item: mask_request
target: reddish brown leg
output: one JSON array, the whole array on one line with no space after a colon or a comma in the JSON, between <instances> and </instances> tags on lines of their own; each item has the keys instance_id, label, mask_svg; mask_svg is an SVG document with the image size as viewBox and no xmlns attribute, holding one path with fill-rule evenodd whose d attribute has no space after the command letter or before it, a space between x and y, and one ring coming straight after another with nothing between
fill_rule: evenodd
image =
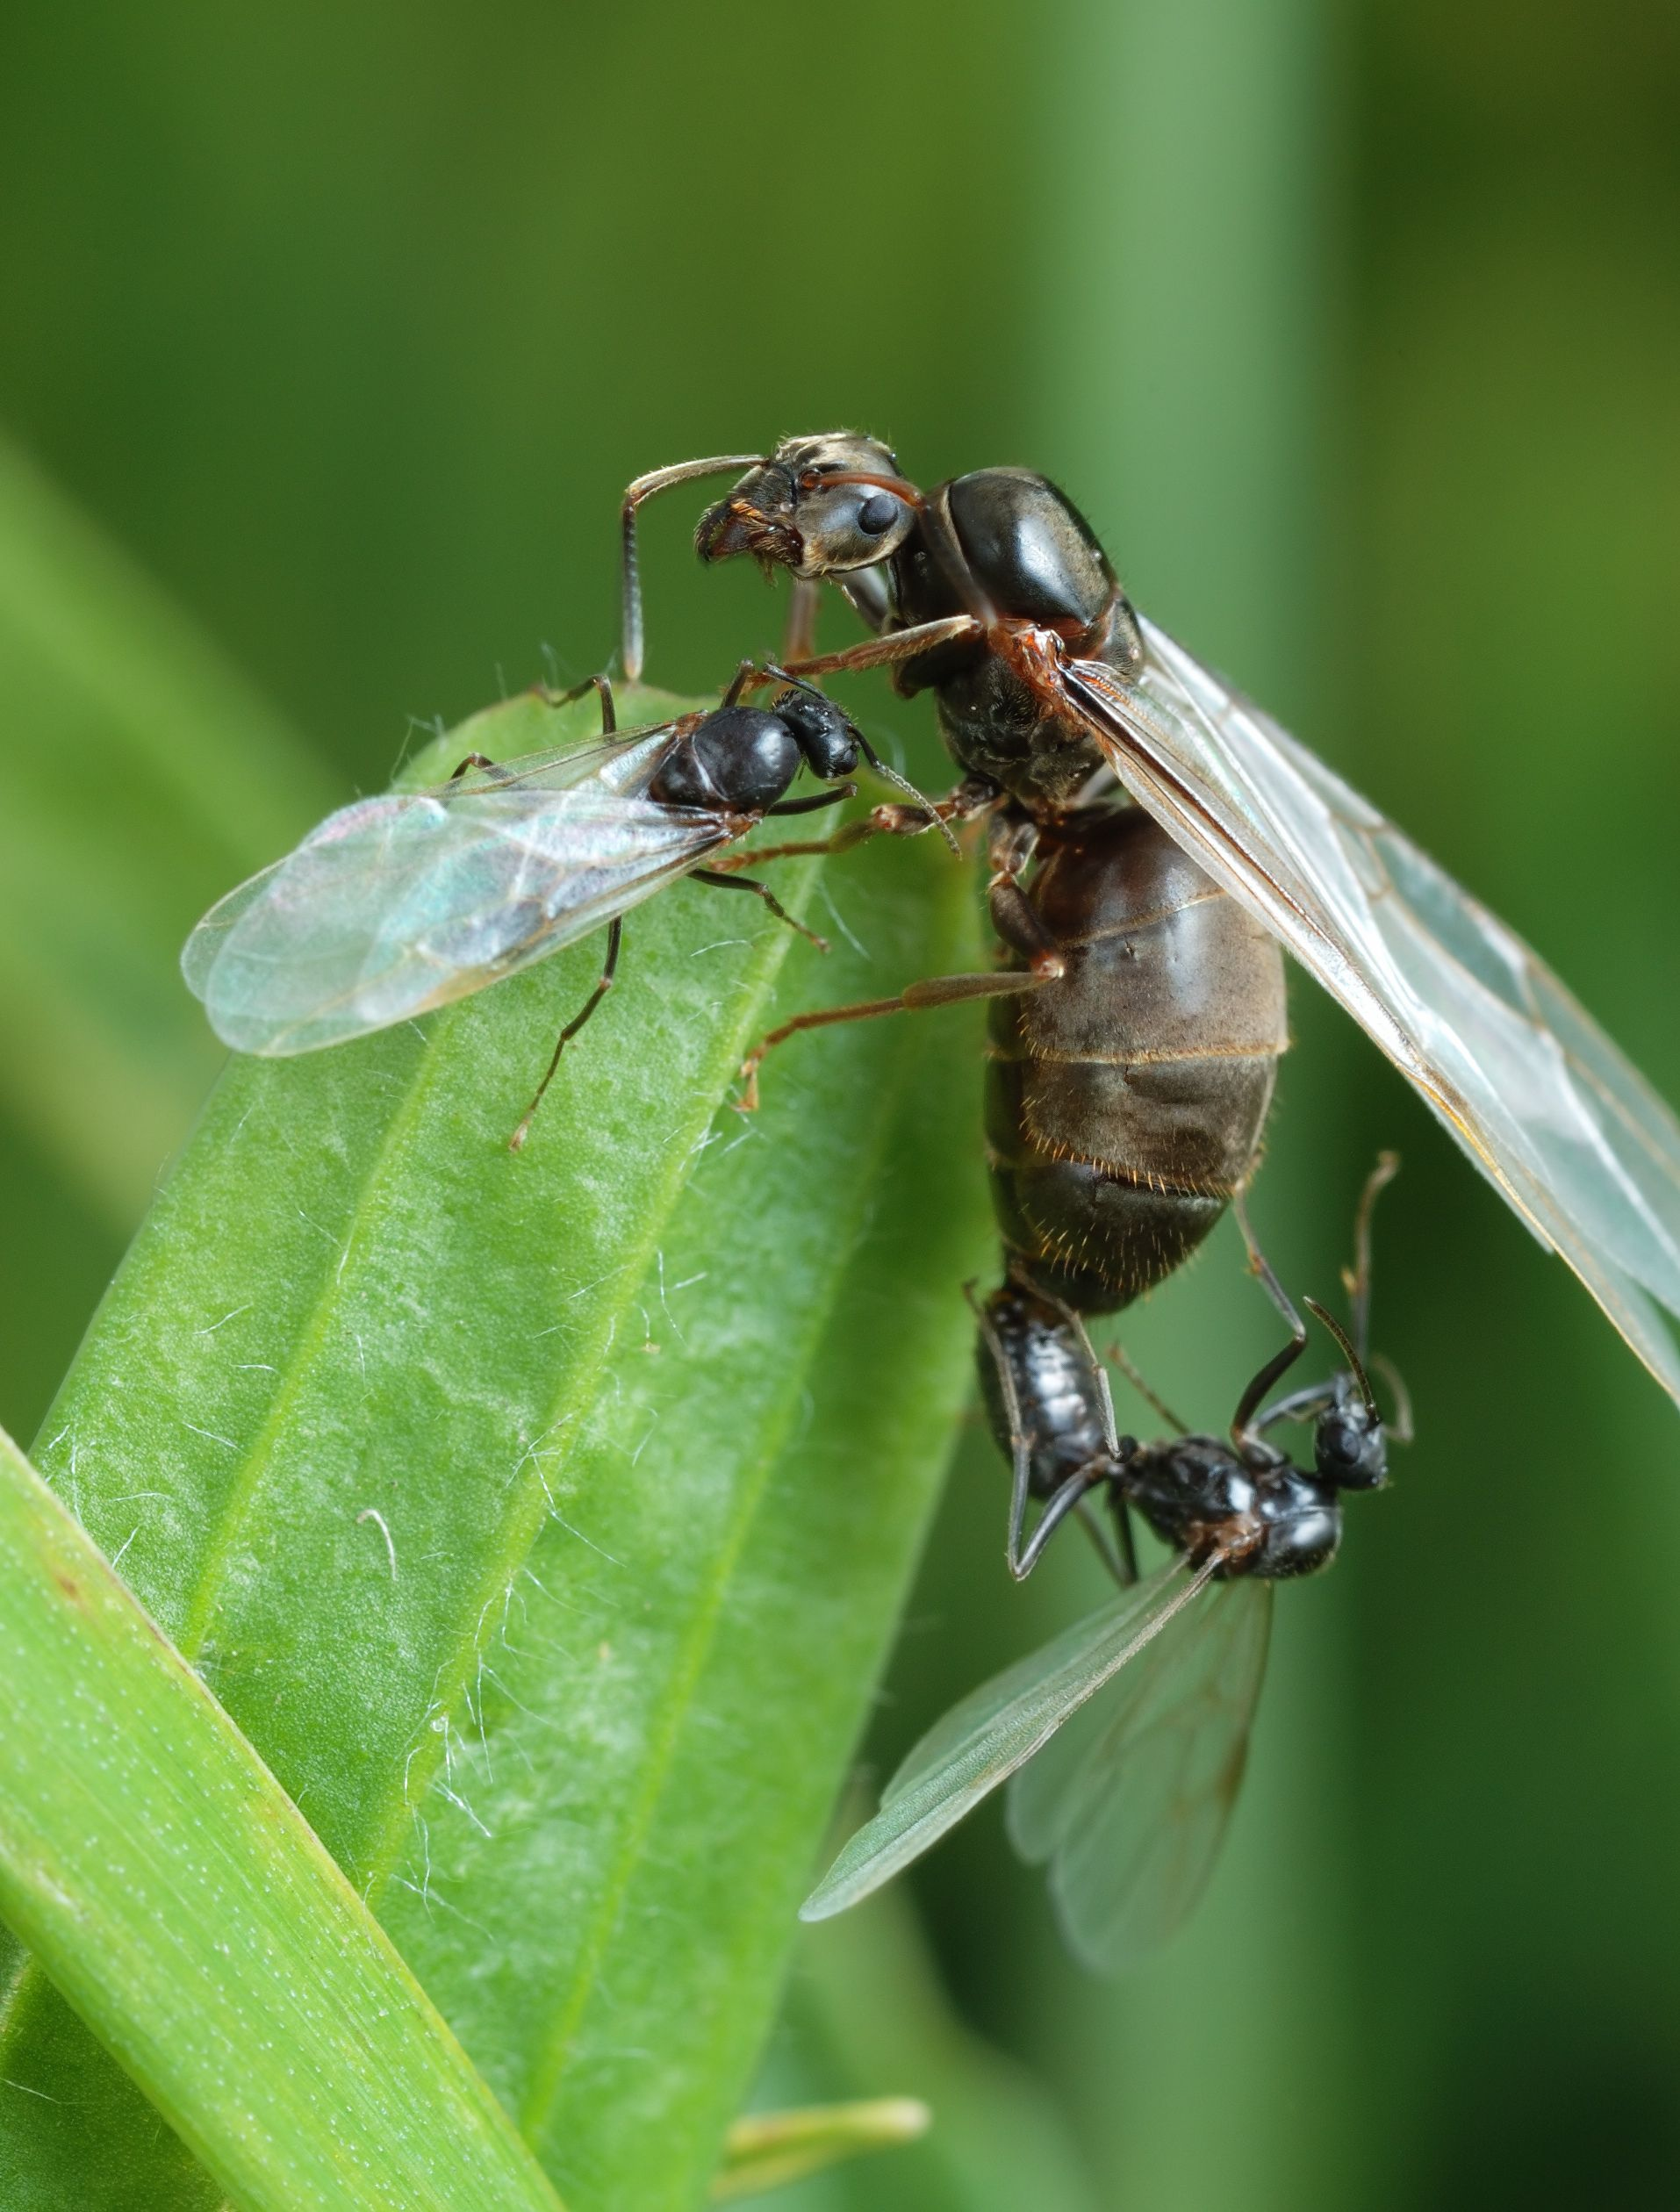
<instances>
[{"instance_id":1,"label":"reddish brown leg","mask_svg":"<svg viewBox=\"0 0 1680 2212\"><path fill-rule=\"evenodd\" d=\"M766 1034L743 1061L741 1072L746 1086L742 1098L735 1102L738 1112L752 1112L758 1107L758 1070L769 1052L797 1033L840 1023L865 1020L905 1011L923 1010L981 999L1014 995L1035 990L1061 973L1060 964L1042 973L1012 971L961 974L928 979L911 985L899 996L810 1011L793 1017Z\"/></svg>"},{"instance_id":2,"label":"reddish brown leg","mask_svg":"<svg viewBox=\"0 0 1680 2212\"><path fill-rule=\"evenodd\" d=\"M793 583L781 653L784 662L810 656L815 652L818 617L822 599L822 585L815 578L795 578Z\"/></svg>"},{"instance_id":3,"label":"reddish brown leg","mask_svg":"<svg viewBox=\"0 0 1680 2212\"><path fill-rule=\"evenodd\" d=\"M522 1149L540 1105L560 1066L564 1049L592 1016L613 985L621 945L622 916L617 916L610 923L603 966L596 986L580 1010L562 1028L549 1062L535 1092L509 1140L509 1150L516 1153Z\"/></svg>"},{"instance_id":4,"label":"reddish brown leg","mask_svg":"<svg viewBox=\"0 0 1680 2212\"><path fill-rule=\"evenodd\" d=\"M836 672L854 672L896 664L943 643L966 639L984 637L987 624L973 614L958 614L858 643L841 651L782 664L784 676L803 678ZM778 680L765 671L758 679L762 684Z\"/></svg>"},{"instance_id":5,"label":"reddish brown leg","mask_svg":"<svg viewBox=\"0 0 1680 2212\"><path fill-rule=\"evenodd\" d=\"M786 842L746 848L713 862L714 873L725 873L774 858L843 854L876 835L907 837L923 834L930 827L930 814L944 822L966 822L996 806L1000 795L993 786L972 778L956 787L946 798L923 807L888 803L875 807L868 815L850 822L826 839Z\"/></svg>"},{"instance_id":6,"label":"reddish brown leg","mask_svg":"<svg viewBox=\"0 0 1680 2212\"><path fill-rule=\"evenodd\" d=\"M601 723L600 735L604 736L614 734L617 728L615 706L611 679L605 675L597 673L563 691L556 691L547 686L539 686L545 704L556 708L571 703L592 688L598 693L600 706Z\"/></svg>"},{"instance_id":7,"label":"reddish brown leg","mask_svg":"<svg viewBox=\"0 0 1680 2212\"><path fill-rule=\"evenodd\" d=\"M786 858L829 855L848 851L878 832L879 827L870 815L847 824L828 838L793 841L747 848L719 858L712 865L713 874L732 874L742 868L771 860Z\"/></svg>"},{"instance_id":8,"label":"reddish brown leg","mask_svg":"<svg viewBox=\"0 0 1680 2212\"><path fill-rule=\"evenodd\" d=\"M621 508L622 660L625 676L631 683L639 680L644 659L645 638L635 524L637 510L647 499L667 489L707 476L761 465L765 456L716 456L660 468L638 478L626 490Z\"/></svg>"},{"instance_id":9,"label":"reddish brown leg","mask_svg":"<svg viewBox=\"0 0 1680 2212\"><path fill-rule=\"evenodd\" d=\"M690 881L749 892L762 898L771 914L826 954L830 948L828 941L786 910L766 885L753 878L712 869L695 868L689 872Z\"/></svg>"}]
</instances>

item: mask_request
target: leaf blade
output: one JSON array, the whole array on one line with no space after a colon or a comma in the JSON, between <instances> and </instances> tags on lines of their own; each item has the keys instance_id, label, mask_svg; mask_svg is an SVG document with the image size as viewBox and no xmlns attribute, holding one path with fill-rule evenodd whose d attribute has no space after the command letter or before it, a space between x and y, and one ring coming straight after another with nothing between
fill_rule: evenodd
<instances>
[{"instance_id":1,"label":"leaf blade","mask_svg":"<svg viewBox=\"0 0 1680 2212\"><path fill-rule=\"evenodd\" d=\"M242 2208L280 2208L313 2200L358 2208L528 2206L555 2212L556 2201L507 2120L391 1947L255 1756L10 1440L0 1433L0 1634L11 1681L30 1684L0 1733L0 1906L81 2012ZM252 2069L243 2059L262 2047L284 2047L287 2065Z\"/></svg>"},{"instance_id":2,"label":"leaf blade","mask_svg":"<svg viewBox=\"0 0 1680 2212\"><path fill-rule=\"evenodd\" d=\"M107 1299L43 1435L47 1471L186 1645L377 1909L503 2097L517 2094L527 1990L571 1908L540 1836L531 1847L549 1903L538 1941L518 1850L444 1896L435 1859L469 1836L492 1856L526 1831L485 1712L485 1645L528 1558L569 1605L593 1602L578 1573L597 1556L566 1525L588 1464L570 1452L603 1388L634 1407L640 1341L682 1308L681 1236L715 1240L721 1214L678 1222L739 1135L728 1208L745 1209L730 1268L703 1295L798 1341L792 1379L746 1367L771 1429L750 1468L726 1408L709 1433L698 1495L776 1488L787 1458L813 1457L786 1420L830 1337L821 1317L872 1282L871 1314L896 1318L874 1404L887 1450L865 1503L893 1507L877 1527L844 1520L844 1555L823 1554L814 1519L793 1556L802 1588L858 1599L819 1727L799 1737L800 1784L759 1841L774 1874L747 1898L737 1957L707 2000L728 2006L729 2033L704 2036L674 2015L655 2102L671 2124L650 2140L644 2094L607 2107L572 2088L614 2038L600 1987L632 1986L620 1926L605 1929L542 2152L577 2179L578 2203L620 2201L632 2171L674 2205L704 2185L768 2021L799 1891L908 1569L967 1376L966 1317L954 1286L976 1259L983 1198L966 1096L942 1073L949 1052L976 1066L960 1016L834 1033L773 1071L766 1111L750 1126L714 1112L745 1043L764 1028L789 939L747 903L681 886L638 916L616 992L588 1033L518 1162L504 1148L557 1018L593 980L592 945L437 1017L302 1063L230 1068ZM932 848L861 854L822 890L851 912L833 962L793 958L789 999L869 997L927 967L960 965L973 932L966 873ZM529 697L478 716L414 768L420 779L471 748L506 758L554 741L557 718ZM45 1999L0 2046L0 2069L46 2085L77 2059L73 2030ZM870 1239L871 1174L853 1172L860 1096L870 1161L901 1150L899 1244L847 1272ZM626 1889L634 1913L698 1910L656 1879L664 1838L693 1851L669 1792L655 1794L643 1864ZM797 1624L771 1611L747 1620L728 1663L738 1692L797 1642ZM96 2158L57 2159L50 2202L116 2204ZM657 1453L623 1491L626 1509L658 1527ZM587 1705L560 1714L580 1771L592 1771ZM681 1747L691 1772L717 1712L703 1698ZM463 1780L469 1740L498 1755L494 1778ZM672 1336L664 1362L681 1398L697 1371ZM762 1587L799 1512L769 1519ZM792 1272L757 1280L754 1252L786 1245ZM664 1655L654 1642L635 1655L657 1702ZM815 885L802 867L778 877L795 907ZM160 2166L155 2193L184 2203L189 2182ZM551 1658L549 1700L578 1677ZM153 1489L133 1479L149 1451L162 1477ZM682 1970L704 1986L706 1960L690 1946Z\"/></svg>"}]
</instances>

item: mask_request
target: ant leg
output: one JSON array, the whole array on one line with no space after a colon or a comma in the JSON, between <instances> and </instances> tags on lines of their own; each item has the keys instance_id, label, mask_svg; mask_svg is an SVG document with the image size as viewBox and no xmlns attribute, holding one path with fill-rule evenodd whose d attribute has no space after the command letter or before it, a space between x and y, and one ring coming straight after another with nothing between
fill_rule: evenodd
<instances>
[{"instance_id":1,"label":"ant leg","mask_svg":"<svg viewBox=\"0 0 1680 2212\"><path fill-rule=\"evenodd\" d=\"M1404 1445L1412 1443L1415 1436L1411 1401L1409 1391L1400 1374L1389 1361L1379 1354L1370 1361L1387 1382L1395 1401L1395 1417L1387 1426L1391 1441Z\"/></svg>"},{"instance_id":2,"label":"ant leg","mask_svg":"<svg viewBox=\"0 0 1680 2212\"><path fill-rule=\"evenodd\" d=\"M711 869L693 869L689 880L714 887L741 889L759 896L776 917L826 953L830 948L828 941L787 912L767 886L751 876Z\"/></svg>"},{"instance_id":3,"label":"ant leg","mask_svg":"<svg viewBox=\"0 0 1680 2212\"><path fill-rule=\"evenodd\" d=\"M1006 944L1023 956L1033 968L1060 957L1056 939L1035 911L1021 882L1033 858L1039 838L1038 826L1032 819L1010 809L994 815L988 831L987 856L991 872L987 888L988 910L994 930Z\"/></svg>"},{"instance_id":4,"label":"ant leg","mask_svg":"<svg viewBox=\"0 0 1680 2212\"><path fill-rule=\"evenodd\" d=\"M592 688L600 699L601 736L614 735L618 724L611 682L604 674L587 678L564 692L556 693L544 686L538 687L545 704L557 708L576 700ZM451 784L457 782L470 770L479 770L500 785L516 780L514 772L479 752L468 753L446 779Z\"/></svg>"},{"instance_id":5,"label":"ant leg","mask_svg":"<svg viewBox=\"0 0 1680 2212\"><path fill-rule=\"evenodd\" d=\"M1376 1198L1399 1172L1400 1157L1391 1150L1382 1153L1362 1190L1355 1217L1353 1271L1344 1278L1351 1302L1354 1340L1362 1359L1368 1349L1368 1325L1372 1267L1371 1253L1372 1219Z\"/></svg>"},{"instance_id":6,"label":"ant leg","mask_svg":"<svg viewBox=\"0 0 1680 2212\"><path fill-rule=\"evenodd\" d=\"M730 682L722 695L722 706L726 708L735 707L745 693L757 687L761 679L757 664L750 657L741 660Z\"/></svg>"},{"instance_id":7,"label":"ant leg","mask_svg":"<svg viewBox=\"0 0 1680 2212\"><path fill-rule=\"evenodd\" d=\"M980 1334L992 1355L1009 1431L1012 1466L1012 1481L1006 1557L1011 1574L1019 1578L1017 1562L1030 1493L1030 1445L1024 1430L1013 1372L988 1307L976 1301L972 1281L964 1286L965 1296L974 1313Z\"/></svg>"},{"instance_id":8,"label":"ant leg","mask_svg":"<svg viewBox=\"0 0 1680 2212\"><path fill-rule=\"evenodd\" d=\"M731 875L741 868L772 860L798 857L830 855L846 852L878 833L878 826L869 816L849 823L828 839L788 842L750 848L718 860L709 873L714 875ZM809 811L826 802L825 799L781 804L766 810L769 815ZM851 794L849 789L835 795L842 799Z\"/></svg>"},{"instance_id":9,"label":"ant leg","mask_svg":"<svg viewBox=\"0 0 1680 2212\"><path fill-rule=\"evenodd\" d=\"M1129 1503L1121 1496L1115 1510L1121 1548L1126 1569L1125 1581L1134 1584L1138 1578L1138 1569Z\"/></svg>"},{"instance_id":10,"label":"ant leg","mask_svg":"<svg viewBox=\"0 0 1680 2212\"><path fill-rule=\"evenodd\" d=\"M597 693L600 705L601 722L600 735L605 736L615 734L617 728L616 708L611 679L603 673L588 677L564 691L557 692L542 686L543 702L556 709L576 700L592 689Z\"/></svg>"},{"instance_id":11,"label":"ant leg","mask_svg":"<svg viewBox=\"0 0 1680 2212\"><path fill-rule=\"evenodd\" d=\"M1343 1271L1343 1282L1350 1300L1353 1326L1350 1334L1317 1301L1307 1296L1303 1303L1336 1342L1346 1363L1346 1370L1360 1392L1368 1418L1375 1422L1382 1418L1368 1377L1368 1324L1371 1281L1371 1223L1376 1197L1399 1171L1398 1155L1385 1151L1364 1185L1356 1212L1353 1266ZM1317 1418L1339 1396L1339 1382L1332 1382L1293 1394L1268 1410L1252 1424L1256 1434L1281 1421L1310 1421ZM1404 1384L1388 1362L1380 1362L1396 1399L1396 1421L1392 1432L1396 1442L1411 1441L1411 1403Z\"/></svg>"},{"instance_id":12,"label":"ant leg","mask_svg":"<svg viewBox=\"0 0 1680 2212\"><path fill-rule=\"evenodd\" d=\"M895 824L905 824L896 833L904 835L910 823L923 830L936 829L956 858L962 858L961 848L939 803L930 801L910 780L882 759L861 731L853 729L858 748L877 776L907 794L909 804L880 808L878 813L890 815Z\"/></svg>"},{"instance_id":13,"label":"ant leg","mask_svg":"<svg viewBox=\"0 0 1680 2212\"><path fill-rule=\"evenodd\" d=\"M811 1011L793 1017L766 1034L743 1061L741 1072L746 1087L736 1110L744 1113L757 1110L758 1104L758 1070L769 1052L795 1034L827 1026L963 1002L973 999L1013 995L1033 990L1053 977L1014 970L984 974L961 974L926 980L912 985L898 996Z\"/></svg>"},{"instance_id":14,"label":"ant leg","mask_svg":"<svg viewBox=\"0 0 1680 2212\"><path fill-rule=\"evenodd\" d=\"M550 1061L526 1110L509 1141L509 1150L517 1153L522 1149L541 1102L559 1066L564 1050L591 1017L614 983L622 938L622 916L615 916L609 926L607 943L602 970L593 990L578 1014L561 1029Z\"/></svg>"},{"instance_id":15,"label":"ant leg","mask_svg":"<svg viewBox=\"0 0 1680 2212\"><path fill-rule=\"evenodd\" d=\"M635 525L636 511L647 499L664 491L707 476L761 466L766 456L719 456L666 466L636 478L626 490L621 506L622 665L628 681L639 680L645 656L645 637Z\"/></svg>"},{"instance_id":16,"label":"ant leg","mask_svg":"<svg viewBox=\"0 0 1680 2212\"><path fill-rule=\"evenodd\" d=\"M895 664L945 643L982 639L987 624L974 614L958 614L917 625L879 637L865 640L839 652L806 657L786 664L786 675L794 678L864 671Z\"/></svg>"},{"instance_id":17,"label":"ant leg","mask_svg":"<svg viewBox=\"0 0 1680 2212\"><path fill-rule=\"evenodd\" d=\"M820 793L775 803L765 809L765 817L782 817L804 815L825 809L857 795L857 786L845 783ZM750 855L755 861L763 857L762 848Z\"/></svg>"},{"instance_id":18,"label":"ant leg","mask_svg":"<svg viewBox=\"0 0 1680 2212\"><path fill-rule=\"evenodd\" d=\"M942 800L929 801L918 793L914 806L890 802L875 807L869 818L870 834L919 836L933 826L951 843L950 823L966 823L996 807L1002 795L997 787L983 778L967 777ZM867 756L888 781L902 781L872 753Z\"/></svg>"},{"instance_id":19,"label":"ant leg","mask_svg":"<svg viewBox=\"0 0 1680 2212\"><path fill-rule=\"evenodd\" d=\"M1127 1501L1116 1495L1111 1497L1119 1539L1118 1545L1110 1540L1090 1510L1088 1497L1074 1509L1081 1523L1105 1569L1122 1587L1130 1587L1138 1581L1138 1565Z\"/></svg>"},{"instance_id":20,"label":"ant leg","mask_svg":"<svg viewBox=\"0 0 1680 2212\"><path fill-rule=\"evenodd\" d=\"M1189 1433L1186 1425L1157 1395L1141 1375L1121 1344L1117 1340L1109 1345L1107 1356L1121 1371L1133 1388L1167 1425L1181 1436Z\"/></svg>"},{"instance_id":21,"label":"ant leg","mask_svg":"<svg viewBox=\"0 0 1680 2212\"><path fill-rule=\"evenodd\" d=\"M1276 1426L1288 1422L1311 1424L1336 1402L1337 1390L1333 1381L1300 1390L1270 1405L1254 1418L1250 1425L1253 1433L1262 1435Z\"/></svg>"},{"instance_id":22,"label":"ant leg","mask_svg":"<svg viewBox=\"0 0 1680 2212\"><path fill-rule=\"evenodd\" d=\"M1091 1490L1104 1479L1104 1473L1092 1473L1093 1467L1105 1470L1107 1463L1099 1460L1087 1464L1065 1478L1048 1499L1024 1548L1018 1548L1019 1528L1013 1513L1008 1564L1012 1576L1018 1582L1024 1581L1036 1566L1050 1540L1062 1522L1082 1505Z\"/></svg>"},{"instance_id":23,"label":"ant leg","mask_svg":"<svg viewBox=\"0 0 1680 2212\"><path fill-rule=\"evenodd\" d=\"M1056 1309L1075 1341L1085 1361L1088 1375L1097 1394L1106 1448L1112 1460L1124 1456L1108 1377L1092 1344L1082 1316L1067 1300L1032 1280L1030 1271L1023 1268L1019 1279L1034 1295ZM1125 1440L1125 1454L1135 1448L1135 1440Z\"/></svg>"},{"instance_id":24,"label":"ant leg","mask_svg":"<svg viewBox=\"0 0 1680 2212\"><path fill-rule=\"evenodd\" d=\"M457 782L470 770L480 770L500 783L513 780L512 772L488 757L477 752L470 752L465 756L453 771L447 780L449 785Z\"/></svg>"},{"instance_id":25,"label":"ant leg","mask_svg":"<svg viewBox=\"0 0 1680 2212\"><path fill-rule=\"evenodd\" d=\"M1306 1325L1260 1249L1250 1224L1242 1191L1233 1194L1232 1208L1246 1246L1250 1268L1291 1331L1291 1340L1260 1369L1245 1390L1231 1425L1231 1435L1239 1452L1260 1433L1252 1425L1253 1416L1268 1392L1304 1352L1308 1339Z\"/></svg>"},{"instance_id":26,"label":"ant leg","mask_svg":"<svg viewBox=\"0 0 1680 2212\"><path fill-rule=\"evenodd\" d=\"M822 600L822 585L816 578L793 578L784 635L781 657L784 661L810 657L815 650L818 616Z\"/></svg>"},{"instance_id":27,"label":"ant leg","mask_svg":"<svg viewBox=\"0 0 1680 2212\"><path fill-rule=\"evenodd\" d=\"M843 854L877 835L909 836L923 834L930 825L923 810L888 803L873 808L868 815L850 822L828 839L754 846L714 862L714 873L730 873L746 865L787 858ZM929 803L929 811L937 815L941 823L953 820L966 822L996 803L996 790L971 779L944 801ZM778 804L765 810L766 816L808 812L856 794L850 783L833 793Z\"/></svg>"}]
</instances>

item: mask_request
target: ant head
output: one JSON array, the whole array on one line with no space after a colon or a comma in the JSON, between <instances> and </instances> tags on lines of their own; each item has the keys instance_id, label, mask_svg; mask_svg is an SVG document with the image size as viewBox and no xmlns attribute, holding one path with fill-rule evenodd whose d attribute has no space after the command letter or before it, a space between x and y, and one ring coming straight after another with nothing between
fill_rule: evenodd
<instances>
[{"instance_id":1,"label":"ant head","mask_svg":"<svg viewBox=\"0 0 1680 2212\"><path fill-rule=\"evenodd\" d=\"M851 775L858 765L862 747L859 734L842 708L816 688L789 678L791 688L777 700L773 712L791 729L814 775L830 781Z\"/></svg>"},{"instance_id":2,"label":"ant head","mask_svg":"<svg viewBox=\"0 0 1680 2212\"><path fill-rule=\"evenodd\" d=\"M1320 1478L1345 1489L1372 1489L1382 1486L1387 1480L1386 1431L1361 1354L1340 1324L1317 1302L1309 1298L1303 1303L1337 1341L1347 1362L1346 1369L1336 1377L1331 1401L1317 1417L1314 1436L1315 1463Z\"/></svg>"},{"instance_id":3,"label":"ant head","mask_svg":"<svg viewBox=\"0 0 1680 2212\"><path fill-rule=\"evenodd\" d=\"M1318 1416L1315 1428L1315 1461L1319 1477L1345 1489L1375 1489L1387 1482L1387 1433L1369 1379L1368 1347L1371 1269L1371 1221L1376 1198L1398 1170L1397 1155L1383 1153L1364 1187L1356 1217L1354 1267L1344 1277L1353 1304L1353 1336L1312 1299L1305 1303L1335 1339L1348 1365L1337 1379L1332 1402ZM1409 1441L1411 1423L1404 1388L1383 1362L1398 1398L1399 1411L1394 1433L1397 1441Z\"/></svg>"},{"instance_id":4,"label":"ant head","mask_svg":"<svg viewBox=\"0 0 1680 2212\"><path fill-rule=\"evenodd\" d=\"M909 535L916 519L916 494L901 477L896 457L885 444L858 434L842 432L784 439L770 459L743 476L728 496L707 511L696 529L696 551L706 564L747 552L767 571L779 565L802 578L815 578L871 566L895 552Z\"/></svg>"},{"instance_id":5,"label":"ant head","mask_svg":"<svg viewBox=\"0 0 1680 2212\"><path fill-rule=\"evenodd\" d=\"M1352 1375L1340 1376L1335 1401L1318 1416L1314 1431L1314 1462L1320 1479L1344 1489L1368 1490L1384 1486L1388 1477L1386 1430L1378 1411L1358 1386L1365 1381L1361 1371L1357 1382Z\"/></svg>"}]
</instances>

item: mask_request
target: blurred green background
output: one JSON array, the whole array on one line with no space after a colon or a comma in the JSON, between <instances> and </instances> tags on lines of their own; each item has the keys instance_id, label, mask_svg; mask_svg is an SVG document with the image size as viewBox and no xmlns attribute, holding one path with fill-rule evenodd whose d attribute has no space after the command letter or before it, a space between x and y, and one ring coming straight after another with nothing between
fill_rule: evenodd
<instances>
[{"instance_id":1,"label":"blurred green background","mask_svg":"<svg viewBox=\"0 0 1680 2212\"><path fill-rule=\"evenodd\" d=\"M1056 0L1044 7L624 6L157 4L11 11L0 33L0 425L29 458L0 478L0 714L12 828L1 817L0 1418L27 1438L215 1060L170 973L171 950L206 900L348 789L383 782L411 734L543 672L599 666L615 639L615 498L648 465L844 422L888 435L921 479L1005 460L1044 467L1088 511L1138 600L1282 715L1539 944L1670 1097L1680 1096L1680 19L1671 8L1503 0ZM1680 1426L1570 1277L1540 1253L1348 1024L1297 980L1296 1034L1254 1211L1285 1280L1332 1296L1360 1176L1382 1144L1407 1161L1379 1226L1376 1331L1415 1396L1420 1435L1387 1497L1355 1505L1336 1574L1285 1594L1248 1789L1208 1907L1158 1967L1112 1988L1064 1961L1037 1888L982 1815L909 1885L924 1936L895 1910L812 1943L767 2058L766 2094L930 2094L943 2115L934 2143L785 2194L798 2207L1672 2205L1680 2195L1680 1641L1669 1560L1680 1532ZM978 1436L966 1444L868 1754L879 1767L951 1697L1092 1594L1071 1555L1017 1595L1001 1574L1002 1472ZM44 544L87 549L34 470L153 579L156 611L118 569L110 586L148 637L196 624L229 664L174 714L169 679L113 698L71 654L52 683L31 599ZM1127 1343L1167 1397L1217 1426L1272 1332L1225 1237L1127 1326ZM779 606L750 574L693 571L681 499L649 526L652 676L698 689L776 638ZM865 687L872 727L937 775L928 717ZM126 917L123 968L100 937L101 901ZM190 865L162 833L176 815L194 824Z\"/></svg>"}]
</instances>

